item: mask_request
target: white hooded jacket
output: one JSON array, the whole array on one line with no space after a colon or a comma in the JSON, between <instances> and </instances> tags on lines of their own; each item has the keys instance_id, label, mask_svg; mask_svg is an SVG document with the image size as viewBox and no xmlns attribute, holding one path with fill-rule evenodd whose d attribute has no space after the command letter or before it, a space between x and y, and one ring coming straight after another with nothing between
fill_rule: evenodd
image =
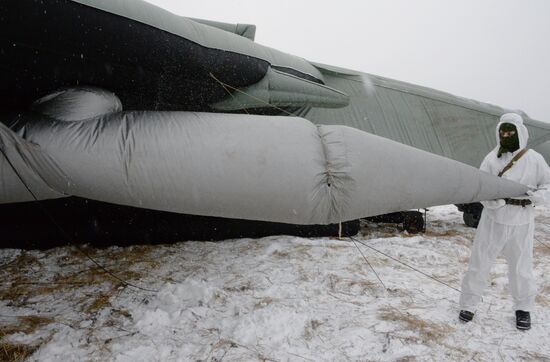
<instances>
[{"instance_id":1,"label":"white hooded jacket","mask_svg":"<svg viewBox=\"0 0 550 362\"><path fill-rule=\"evenodd\" d=\"M533 205L545 205L550 208L550 169L542 156L534 150L528 150L502 177L528 186L532 190L528 192L528 197L534 204L526 207L512 205L506 205L503 199L481 202L485 207L485 211L488 217L499 224L512 225L522 225L530 223L534 221L534 214ZM521 116L513 113L507 113L502 116L496 128L496 133L497 147L488 154L483 161L480 167L481 170L496 175L507 165L516 154L526 147L528 139L528 131L524 124ZM516 151L512 153L503 153L499 159L497 155L500 147L499 128L504 123L509 123L515 125L518 133L520 148Z\"/></svg>"}]
</instances>

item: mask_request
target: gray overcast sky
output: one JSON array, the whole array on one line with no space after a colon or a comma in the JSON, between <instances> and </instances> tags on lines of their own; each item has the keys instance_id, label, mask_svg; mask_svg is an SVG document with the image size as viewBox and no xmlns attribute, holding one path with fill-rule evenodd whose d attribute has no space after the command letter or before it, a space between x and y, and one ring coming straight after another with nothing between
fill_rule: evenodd
<instances>
[{"instance_id":1,"label":"gray overcast sky","mask_svg":"<svg viewBox=\"0 0 550 362\"><path fill-rule=\"evenodd\" d=\"M179 15L235 23L249 23L257 25L256 42L314 61L349 68L434 88L457 95L514 109L522 109L535 119L550 122L550 12L550 0L340 0L336 1L284 0L269 2L254 0L208 0L192 1L170 0L147 0Z\"/></svg>"}]
</instances>

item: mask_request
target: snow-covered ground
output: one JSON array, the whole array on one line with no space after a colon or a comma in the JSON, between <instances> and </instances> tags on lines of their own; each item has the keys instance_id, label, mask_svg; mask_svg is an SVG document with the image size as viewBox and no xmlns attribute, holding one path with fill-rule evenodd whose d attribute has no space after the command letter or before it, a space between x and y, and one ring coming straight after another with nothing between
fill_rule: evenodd
<instances>
[{"instance_id":1,"label":"snow-covered ground","mask_svg":"<svg viewBox=\"0 0 550 362\"><path fill-rule=\"evenodd\" d=\"M170 245L98 249L86 249L98 262L129 282L152 291L125 286L110 277L71 247L42 251L0 250L0 359L8 353L33 353L29 359L44 361L95 360L100 361L261 361L452 360L550 360L550 211L538 209L534 256L536 276L540 291L533 317L533 328L526 332L516 330L504 259L498 259L493 269L492 282L472 324L458 322L457 288L468 261L474 230L464 226L460 214L454 206L431 208L428 214L428 232L417 235L407 235L394 225L369 223L364 226L357 242L327 238L311 239L284 236L211 242L183 242ZM372 247L437 279L432 279L364 245Z\"/></svg>"}]
</instances>

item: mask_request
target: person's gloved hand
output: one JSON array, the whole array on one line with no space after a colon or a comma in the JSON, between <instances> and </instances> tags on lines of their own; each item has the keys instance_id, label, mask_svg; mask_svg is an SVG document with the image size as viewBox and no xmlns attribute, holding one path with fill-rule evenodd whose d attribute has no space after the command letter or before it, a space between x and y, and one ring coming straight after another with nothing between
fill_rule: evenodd
<instances>
[{"instance_id":1,"label":"person's gloved hand","mask_svg":"<svg viewBox=\"0 0 550 362\"><path fill-rule=\"evenodd\" d=\"M489 209L496 209L501 207L505 205L506 204L504 199L497 199L495 200L481 201L481 204L485 207Z\"/></svg>"},{"instance_id":2,"label":"person's gloved hand","mask_svg":"<svg viewBox=\"0 0 550 362\"><path fill-rule=\"evenodd\" d=\"M527 194L532 203L536 206L539 205L543 205L548 202L547 201L544 196L545 196L545 194L546 190L540 190L536 191L527 191Z\"/></svg>"}]
</instances>

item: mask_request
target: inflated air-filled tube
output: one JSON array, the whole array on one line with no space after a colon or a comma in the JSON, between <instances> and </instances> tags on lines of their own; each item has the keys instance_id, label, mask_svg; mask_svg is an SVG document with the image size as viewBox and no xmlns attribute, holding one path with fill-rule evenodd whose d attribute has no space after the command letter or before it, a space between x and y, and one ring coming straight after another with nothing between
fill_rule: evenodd
<instances>
[{"instance_id":1,"label":"inflated air-filled tube","mask_svg":"<svg viewBox=\"0 0 550 362\"><path fill-rule=\"evenodd\" d=\"M87 200L157 212L301 225L323 225L336 224L374 215L441 204L464 203L524 194L527 190L524 186L493 176L466 165L345 126L315 125L303 118L185 112L121 111L115 95L98 90L95 102L89 98L94 89L86 88L78 91L66 90L35 103L32 112L19 115L0 126L0 139L4 154L1 161L0 203L30 202L72 196ZM79 107L78 99L87 99L81 105L87 112L67 111L63 105L68 103L73 111Z\"/></svg>"}]
</instances>

